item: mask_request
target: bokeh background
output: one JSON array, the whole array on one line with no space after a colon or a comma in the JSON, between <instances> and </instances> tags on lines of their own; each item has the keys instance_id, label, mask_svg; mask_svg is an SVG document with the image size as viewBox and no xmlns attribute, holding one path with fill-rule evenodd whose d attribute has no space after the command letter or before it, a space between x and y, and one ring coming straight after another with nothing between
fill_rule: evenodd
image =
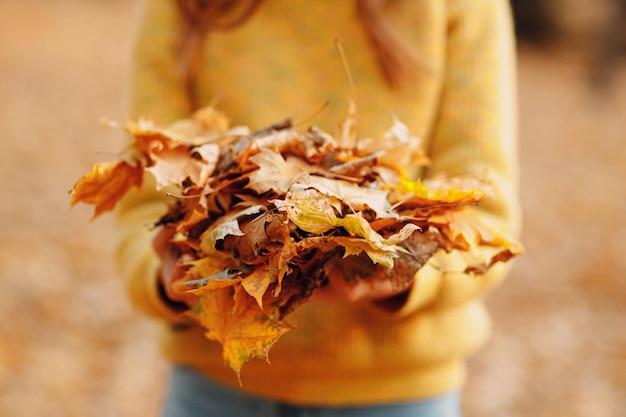
<instances>
[{"instance_id":1,"label":"bokeh background","mask_svg":"<svg viewBox=\"0 0 626 417\"><path fill-rule=\"evenodd\" d=\"M111 159L121 146L121 132L99 123L101 117L124 120L130 87L129 66L135 2L125 0L1 0L0 5L0 257L0 417L104 417L157 416L168 368L155 346L153 324L132 309L112 263L112 219L106 216L92 222L90 206L69 207L68 189L96 162ZM524 416L613 417L626 416L626 195L626 66L623 0L522 0L514 2L519 40L519 91L523 209L525 226L523 238L528 253L517 260L510 280L486 299L494 316L494 335L488 346L470 361L471 375L464 400L467 417Z\"/></svg>"}]
</instances>

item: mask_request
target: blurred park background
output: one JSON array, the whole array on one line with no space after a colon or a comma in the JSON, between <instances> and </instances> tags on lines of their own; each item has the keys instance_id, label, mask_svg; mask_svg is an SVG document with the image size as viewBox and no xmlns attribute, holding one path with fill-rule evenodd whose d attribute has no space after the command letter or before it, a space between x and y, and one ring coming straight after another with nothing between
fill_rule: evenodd
<instances>
[{"instance_id":1,"label":"blurred park background","mask_svg":"<svg viewBox=\"0 0 626 417\"><path fill-rule=\"evenodd\" d=\"M121 148L121 132L98 123L101 117L124 120L129 92L129 61L133 32L134 2L122 0L1 0L0 5L0 169L2 200L0 204L0 417L114 417L157 416L168 369L155 346L153 324L132 309L112 264L112 219L105 216L91 223L91 207L79 206L70 211L68 189L96 162L108 159ZM494 320L494 335L488 346L471 360L471 375L465 398L466 417L626 417L626 161L626 69L624 1L618 0L522 0L514 2L519 38L519 91L523 211L525 227L523 238L528 253L518 260L508 282L487 298Z\"/></svg>"}]
</instances>

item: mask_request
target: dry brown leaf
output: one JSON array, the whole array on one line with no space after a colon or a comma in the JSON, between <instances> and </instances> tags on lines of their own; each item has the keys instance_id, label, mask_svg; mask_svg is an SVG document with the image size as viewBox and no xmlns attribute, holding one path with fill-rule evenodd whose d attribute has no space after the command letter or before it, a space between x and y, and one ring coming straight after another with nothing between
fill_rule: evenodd
<instances>
[{"instance_id":1,"label":"dry brown leaf","mask_svg":"<svg viewBox=\"0 0 626 417\"><path fill-rule=\"evenodd\" d=\"M271 191L278 194L285 194L290 188L292 184L308 176L307 172L297 165L287 163L280 153L267 149L263 149L258 153L248 159L259 167L250 174L248 187L261 194Z\"/></svg>"}]
</instances>

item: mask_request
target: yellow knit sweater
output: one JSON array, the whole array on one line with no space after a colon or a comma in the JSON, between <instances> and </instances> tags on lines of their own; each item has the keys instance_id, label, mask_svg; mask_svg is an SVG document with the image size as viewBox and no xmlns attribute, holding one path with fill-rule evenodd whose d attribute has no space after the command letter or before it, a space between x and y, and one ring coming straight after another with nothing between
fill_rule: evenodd
<instances>
[{"instance_id":1,"label":"yellow knit sweater","mask_svg":"<svg viewBox=\"0 0 626 417\"><path fill-rule=\"evenodd\" d=\"M408 0L393 2L388 17L404 42L419 55L420 74L400 92L389 89L381 77L355 15L354 0L267 0L247 23L233 30L211 33L204 46L198 93L204 104L219 99L218 106L236 123L259 129L290 116L296 121L305 119L329 100L329 106L310 123L329 132L346 115L350 94L346 76L333 39L340 39L353 75L362 136L379 137L395 116L424 139L432 163L426 171L413 173L426 177L442 173L449 175L475 174L488 177L495 184L496 197L479 208L487 220L515 234L518 224L514 58L510 14L506 0ZM404 304L392 310L369 303L356 304L309 302L288 318L297 328L282 337L270 351L271 364L256 359L243 366L240 389L234 372L222 363L220 345L205 339L202 329L188 322L172 304L165 301L156 281L159 263L151 247L152 225L164 210L164 197L146 189L130 194L118 211L119 231L118 261L134 304L163 324L162 348L171 361L196 367L211 377L246 392L298 404L341 405L371 404L420 399L460 387L465 379L464 360L484 344L491 329L481 298L502 280L509 267L498 265L484 276L470 277L457 273L462 266L458 254L439 254L419 272ZM172 0L145 0L140 10L132 116L143 115L165 123L189 115L186 97L176 78L176 44L179 22Z\"/></svg>"}]
</instances>

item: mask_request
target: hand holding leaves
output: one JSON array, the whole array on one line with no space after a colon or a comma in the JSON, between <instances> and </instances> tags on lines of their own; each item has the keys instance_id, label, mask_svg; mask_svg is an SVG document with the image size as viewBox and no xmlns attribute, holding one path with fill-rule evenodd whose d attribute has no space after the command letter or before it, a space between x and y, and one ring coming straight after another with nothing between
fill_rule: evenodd
<instances>
[{"instance_id":1,"label":"hand holding leaves","mask_svg":"<svg viewBox=\"0 0 626 417\"><path fill-rule=\"evenodd\" d=\"M238 374L245 361L255 357L266 358L270 348L290 327L285 318L317 292L320 298L330 296L350 300L375 300L400 293L410 287L414 274L438 251L460 250L467 254L467 273L485 273L495 262L505 262L523 251L520 244L483 224L472 209L488 196L490 187L478 178L457 178L422 181L408 180L398 162L401 155L411 155L413 163L428 163L416 139L397 119L382 140L353 141L354 130L339 129L336 137L314 128L299 132L288 120L253 132L244 127L231 128L224 115L208 107L164 129L147 120L129 121L126 128L135 139L120 161L95 166L93 171L78 181L72 191L72 204L83 202L95 205L95 217L112 208L130 188L140 186L144 171L156 177L157 189L173 185L181 191L171 198L170 211L155 223L165 228L155 242L157 252L162 256L165 291L171 299L194 306L187 313L207 329L207 337L222 344L224 359ZM477 247L493 247L491 254L483 258ZM332 290L321 289L330 284Z\"/></svg>"}]
</instances>

